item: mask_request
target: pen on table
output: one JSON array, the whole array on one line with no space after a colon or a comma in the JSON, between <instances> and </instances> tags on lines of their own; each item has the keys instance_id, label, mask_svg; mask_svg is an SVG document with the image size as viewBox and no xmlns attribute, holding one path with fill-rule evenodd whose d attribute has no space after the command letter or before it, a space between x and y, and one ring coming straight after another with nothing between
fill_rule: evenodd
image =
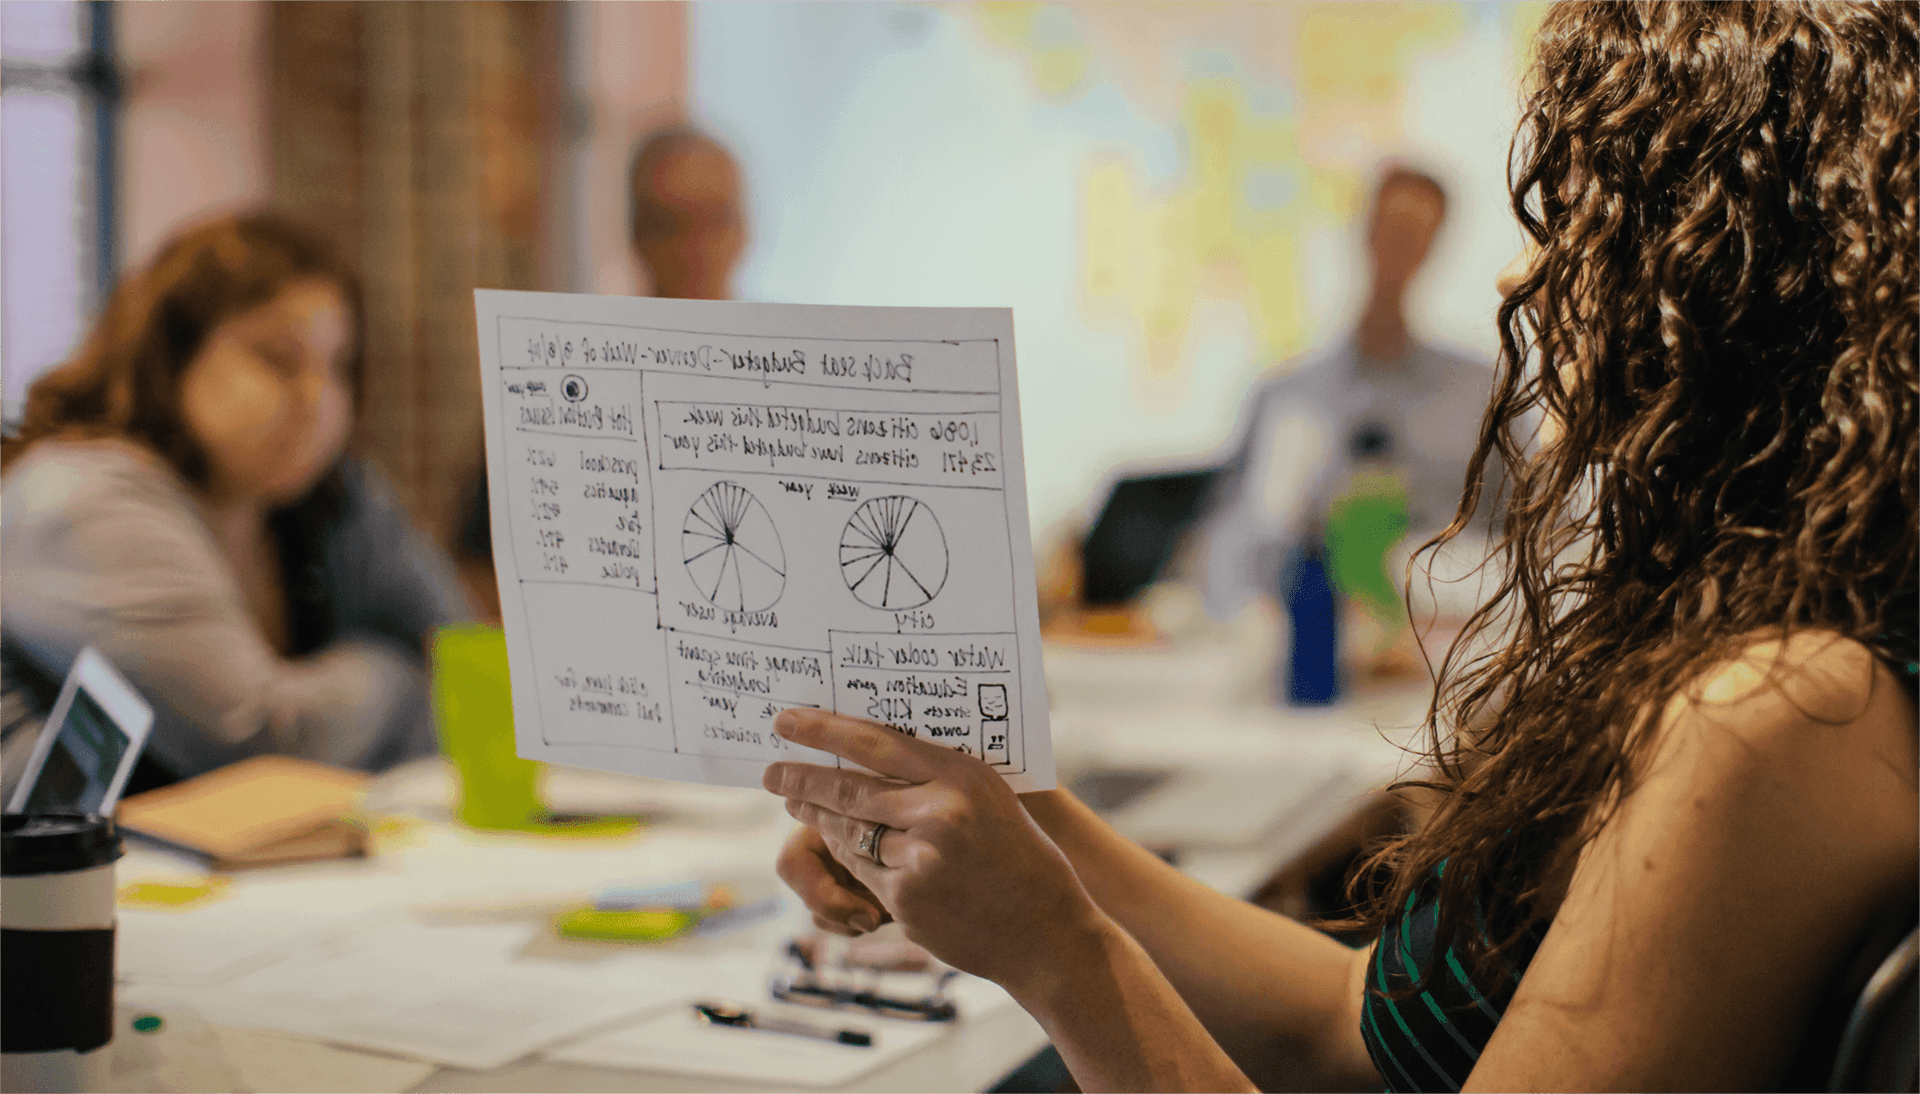
<instances>
[{"instance_id":1,"label":"pen on table","mask_svg":"<svg viewBox=\"0 0 1920 1094\"><path fill-rule=\"evenodd\" d=\"M871 1047L873 1037L864 1031L820 1025L796 1020L760 1015L748 1010L717 1003L696 1003L693 1008L698 1016L709 1024L797 1035L859 1047Z\"/></svg>"}]
</instances>

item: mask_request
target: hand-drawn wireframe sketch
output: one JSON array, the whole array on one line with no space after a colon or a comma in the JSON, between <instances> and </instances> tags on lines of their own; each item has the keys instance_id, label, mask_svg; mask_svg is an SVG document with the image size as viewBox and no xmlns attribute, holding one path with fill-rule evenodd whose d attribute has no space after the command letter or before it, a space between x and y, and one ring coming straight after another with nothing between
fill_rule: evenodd
<instances>
[{"instance_id":1,"label":"hand-drawn wireframe sketch","mask_svg":"<svg viewBox=\"0 0 1920 1094\"><path fill-rule=\"evenodd\" d=\"M475 305L486 428L489 518L511 680L516 754L532 760L720 786L761 788L767 764L794 761L856 767L854 760L789 744L773 727L781 711L807 707L883 723L928 743L980 758L1019 792L1055 787L1026 494L1011 313L1008 309L823 307L476 290Z\"/></svg>"},{"instance_id":2,"label":"hand-drawn wireframe sketch","mask_svg":"<svg viewBox=\"0 0 1920 1094\"><path fill-rule=\"evenodd\" d=\"M682 531L683 562L698 592L723 611L758 612L770 608L784 592L787 564L778 531L761 502L746 489L730 481L719 481L699 496L689 510Z\"/></svg>"},{"instance_id":3,"label":"hand-drawn wireframe sketch","mask_svg":"<svg viewBox=\"0 0 1920 1094\"><path fill-rule=\"evenodd\" d=\"M950 559L945 535L931 508L905 494L872 498L857 508L841 533L839 557L842 576L854 597L869 607L890 611L908 610L927 604L939 594L947 577Z\"/></svg>"}]
</instances>

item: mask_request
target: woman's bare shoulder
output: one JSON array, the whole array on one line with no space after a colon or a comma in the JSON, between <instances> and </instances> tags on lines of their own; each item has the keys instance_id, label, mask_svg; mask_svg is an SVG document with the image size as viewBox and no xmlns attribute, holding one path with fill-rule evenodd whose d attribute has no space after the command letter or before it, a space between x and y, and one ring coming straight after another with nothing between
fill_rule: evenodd
<instances>
[{"instance_id":1,"label":"woman's bare shoulder","mask_svg":"<svg viewBox=\"0 0 1920 1094\"><path fill-rule=\"evenodd\" d=\"M1863 646L1831 633L1749 641L1697 676L1665 710L1630 788L1581 850L1565 899L1472 1078L1484 1089L1759 1089L1782 1069L1801 1034L1806 1007L1869 924L1912 906L1920 848L1913 702L1888 669Z\"/></svg>"},{"instance_id":2,"label":"woman's bare shoulder","mask_svg":"<svg viewBox=\"0 0 1920 1094\"><path fill-rule=\"evenodd\" d=\"M1835 631L1798 631L1785 639L1776 635L1749 635L1738 651L1701 674L1693 689L1698 701L1709 706L1738 706L1752 710L1784 702L1815 722L1852 722L1867 712L1886 666L1862 644Z\"/></svg>"},{"instance_id":3,"label":"woman's bare shoulder","mask_svg":"<svg viewBox=\"0 0 1920 1094\"><path fill-rule=\"evenodd\" d=\"M1687 779L1701 786L1767 785L1782 803L1797 798L1864 795L1858 802L1890 823L1884 835L1911 844L1915 795L1920 786L1920 742L1914 702L1894 670L1861 643L1831 631L1801 631L1789 636L1756 636L1731 655L1706 669L1669 704L1650 754L1656 758L1646 775L1655 779L1671 772L1657 758L1690 754Z\"/></svg>"},{"instance_id":4,"label":"woman's bare shoulder","mask_svg":"<svg viewBox=\"0 0 1920 1094\"><path fill-rule=\"evenodd\" d=\"M1753 730L1783 733L1806 732L1821 726L1847 726L1863 722L1879 725L1907 711L1906 728L1912 729L1911 705L1892 670L1860 642L1832 631L1808 630L1785 636L1752 636L1736 652L1705 669L1677 698L1667 716L1733 720Z\"/></svg>"}]
</instances>

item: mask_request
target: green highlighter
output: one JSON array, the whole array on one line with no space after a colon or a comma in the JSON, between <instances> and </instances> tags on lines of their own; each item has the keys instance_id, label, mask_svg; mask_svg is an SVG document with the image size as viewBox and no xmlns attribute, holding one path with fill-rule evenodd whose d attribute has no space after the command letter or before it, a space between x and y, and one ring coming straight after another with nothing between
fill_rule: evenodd
<instances>
[{"instance_id":1,"label":"green highlighter","mask_svg":"<svg viewBox=\"0 0 1920 1094\"><path fill-rule=\"evenodd\" d=\"M682 935L697 925L703 916L696 912L664 908L608 910L591 907L582 907L561 914L555 921L556 930L563 937L599 940L632 941L665 941Z\"/></svg>"}]
</instances>

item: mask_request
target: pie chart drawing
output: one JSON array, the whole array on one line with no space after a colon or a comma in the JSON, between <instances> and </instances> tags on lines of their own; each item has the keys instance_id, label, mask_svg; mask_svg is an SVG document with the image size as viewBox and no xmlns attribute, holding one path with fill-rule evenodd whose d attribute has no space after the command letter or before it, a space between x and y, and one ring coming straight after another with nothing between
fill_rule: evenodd
<instances>
[{"instance_id":1,"label":"pie chart drawing","mask_svg":"<svg viewBox=\"0 0 1920 1094\"><path fill-rule=\"evenodd\" d=\"M703 598L725 611L758 612L771 607L784 592L786 561L778 531L761 502L742 486L723 480L701 493L689 510L682 533L683 562L691 580Z\"/></svg>"},{"instance_id":2,"label":"pie chart drawing","mask_svg":"<svg viewBox=\"0 0 1920 1094\"><path fill-rule=\"evenodd\" d=\"M910 609L929 603L940 591L948 574L949 554L943 531L931 509L912 497L898 495L872 498L857 508L843 530L839 554L842 576L853 596L868 607L889 611Z\"/></svg>"}]
</instances>

